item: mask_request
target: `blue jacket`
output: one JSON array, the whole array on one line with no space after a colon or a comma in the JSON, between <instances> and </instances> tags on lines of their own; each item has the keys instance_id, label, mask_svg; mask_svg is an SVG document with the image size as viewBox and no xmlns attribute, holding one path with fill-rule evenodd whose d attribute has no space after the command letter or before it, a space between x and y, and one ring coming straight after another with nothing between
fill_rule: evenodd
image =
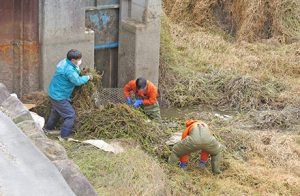
<instances>
[{"instance_id":1,"label":"blue jacket","mask_svg":"<svg viewBox=\"0 0 300 196\"><path fill-rule=\"evenodd\" d=\"M57 101L70 99L70 97L75 87L76 86L80 86L88 82L89 78L89 76L82 76L78 75L80 74L79 70L76 65L73 64L70 60L66 59L64 59L59 62L56 67L56 72L55 72L51 82L48 89L48 94L52 99L57 100Z\"/></svg>"}]
</instances>

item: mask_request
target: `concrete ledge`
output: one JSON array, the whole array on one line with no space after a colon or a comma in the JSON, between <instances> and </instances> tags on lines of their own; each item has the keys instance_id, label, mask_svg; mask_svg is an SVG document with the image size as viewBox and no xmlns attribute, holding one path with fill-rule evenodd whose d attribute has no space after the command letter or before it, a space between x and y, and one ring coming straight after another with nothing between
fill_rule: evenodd
<instances>
[{"instance_id":1,"label":"concrete ledge","mask_svg":"<svg viewBox=\"0 0 300 196\"><path fill-rule=\"evenodd\" d=\"M4 109L7 110L9 116L13 119L17 117L26 113L26 112L30 112L28 110L17 97L13 96L10 96L1 104ZM32 118L31 119L32 121Z\"/></svg>"},{"instance_id":2,"label":"concrete ledge","mask_svg":"<svg viewBox=\"0 0 300 196\"><path fill-rule=\"evenodd\" d=\"M4 95L2 97L3 102L0 105L9 116L14 122L10 122L9 128L14 125L16 130L22 129L22 132L15 131L14 135L23 135L22 141L30 138L31 142L26 141L26 145L31 145L38 149L46 160L50 162L52 167L54 163L67 182L68 185L65 192L61 191L58 193L41 194L35 193L26 195L72 195L73 191L77 196L83 196L87 195L92 196L97 195L93 187L72 161L68 160L67 154L63 146L56 142L47 138L44 133L41 127L33 121L33 119L29 111L18 98L10 95L5 86L0 83L0 95ZM1 159L2 145L1 140L5 140L5 138L16 139L19 137L11 136L10 130L3 130L2 131L1 126L7 127L6 123L0 122L0 164L7 164ZM1 170L0 175L0 188L15 187L19 185L12 185L10 181L8 183L4 182L2 176L7 174L4 171L3 175ZM31 159L32 165L39 165L39 158ZM19 155L17 152L18 156L15 157L9 154L7 156L10 161L15 161ZM9 194L12 195L22 195L22 189L16 190L17 194ZM22 180L22 175L16 171L14 175ZM9 119L0 111L0 121L4 118ZM18 143L21 148L26 147L24 142ZM12 145L11 150L18 152L15 148ZM6 131L8 135L4 135L4 131ZM34 186L30 188L38 190ZM34 171L28 171L34 173L31 175L35 175ZM62 172L62 168L67 171ZM47 181L48 175L44 180ZM68 190L71 186L72 191ZM21 154L26 156L26 153ZM57 176L53 177L57 179ZM60 188L54 190L59 190ZM55 184L56 182L51 183Z\"/></svg>"},{"instance_id":3,"label":"concrete ledge","mask_svg":"<svg viewBox=\"0 0 300 196\"><path fill-rule=\"evenodd\" d=\"M57 160L61 160L68 159L67 154L64 148L58 143L47 138L41 129L34 121L27 120L22 122L17 124L17 125L31 140L36 147L47 156L49 160L53 161Z\"/></svg>"},{"instance_id":4,"label":"concrete ledge","mask_svg":"<svg viewBox=\"0 0 300 196\"><path fill-rule=\"evenodd\" d=\"M10 95L10 94L5 85L1 83L0 84L0 106Z\"/></svg>"},{"instance_id":5,"label":"concrete ledge","mask_svg":"<svg viewBox=\"0 0 300 196\"><path fill-rule=\"evenodd\" d=\"M43 132L38 124L32 120L27 120L23 121L17 124L17 125L30 139L35 138L47 138Z\"/></svg>"},{"instance_id":6,"label":"concrete ledge","mask_svg":"<svg viewBox=\"0 0 300 196\"><path fill-rule=\"evenodd\" d=\"M0 164L1 170L0 175L1 195L11 195L16 196L29 195L36 196L41 195L50 196L54 195L63 196L75 195L57 169L45 155L38 150L17 126L6 116L0 111Z\"/></svg>"},{"instance_id":7,"label":"concrete ledge","mask_svg":"<svg viewBox=\"0 0 300 196\"><path fill-rule=\"evenodd\" d=\"M12 121L13 120L15 124L17 124L23 121L29 120L33 120L33 119L29 111L27 110L28 111L24 111L16 116L12 117Z\"/></svg>"},{"instance_id":8,"label":"concrete ledge","mask_svg":"<svg viewBox=\"0 0 300 196\"><path fill-rule=\"evenodd\" d=\"M135 33L138 31L142 31L146 29L146 25L144 23L140 22L130 19L126 19L121 21L121 27L130 32Z\"/></svg>"}]
</instances>

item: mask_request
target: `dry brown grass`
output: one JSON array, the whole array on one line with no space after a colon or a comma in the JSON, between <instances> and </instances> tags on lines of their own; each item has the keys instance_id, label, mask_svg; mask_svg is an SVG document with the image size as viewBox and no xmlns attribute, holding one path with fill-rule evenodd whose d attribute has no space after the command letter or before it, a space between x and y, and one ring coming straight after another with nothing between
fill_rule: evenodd
<instances>
[{"instance_id":1,"label":"dry brown grass","mask_svg":"<svg viewBox=\"0 0 300 196\"><path fill-rule=\"evenodd\" d=\"M30 110L45 118L45 120L47 120L50 114L51 108L51 103L47 93L43 92L32 92L32 93L25 95L21 98L21 101L24 103L34 104L37 106L31 109Z\"/></svg>"},{"instance_id":2,"label":"dry brown grass","mask_svg":"<svg viewBox=\"0 0 300 196\"><path fill-rule=\"evenodd\" d=\"M286 169L290 172L294 172L300 169L300 163L299 156L295 150L294 146L296 142L294 133L286 133L288 132L281 133L277 131L265 131L265 132L258 130L245 131L237 128L233 128L225 130L215 130L215 134L220 138L227 147L227 151L232 155L234 155L236 159L245 160L247 161L256 158L263 159L265 163L268 163L269 167L277 167Z\"/></svg>"},{"instance_id":3,"label":"dry brown grass","mask_svg":"<svg viewBox=\"0 0 300 196\"><path fill-rule=\"evenodd\" d=\"M228 105L233 108L240 109L282 108L288 104L295 104L300 94L299 93L300 56L297 52L300 47L300 42L287 45L281 44L273 38L260 43L237 42L233 43L227 41L221 36L207 33L204 29L183 26L172 23L167 17L162 24L163 30L161 36L162 43L161 52L161 70L160 82L164 98L168 100L171 105L182 106L200 103L219 106Z\"/></svg>"},{"instance_id":4,"label":"dry brown grass","mask_svg":"<svg viewBox=\"0 0 300 196\"><path fill-rule=\"evenodd\" d=\"M293 42L300 39L300 2L296 0L272 0L268 1L254 0L221 1L217 0L164 0L164 9L169 17L175 22L191 26L200 26L208 28L211 30L222 29L234 36L238 40L254 41L263 38L278 37L283 42Z\"/></svg>"},{"instance_id":5,"label":"dry brown grass","mask_svg":"<svg viewBox=\"0 0 300 196\"><path fill-rule=\"evenodd\" d=\"M215 5L217 1L215 0L201 0L203 1L195 0L164 0L164 11L165 9L167 15L171 18L177 22L189 22L190 25L197 24L195 25L200 25L205 22L207 22L212 23L213 17L211 13L211 8Z\"/></svg>"},{"instance_id":6,"label":"dry brown grass","mask_svg":"<svg viewBox=\"0 0 300 196\"><path fill-rule=\"evenodd\" d=\"M297 195L299 191L299 178L292 173L280 168L266 168L264 161L256 157L255 160L251 160L247 162L240 161L233 158L227 158L226 161L230 166L222 175L216 176L212 176L209 171L201 171L196 168L196 165L191 166L187 171L176 168L170 168L171 173L167 174L172 177L169 183L170 184L173 195L184 195L182 194L191 195Z\"/></svg>"},{"instance_id":7,"label":"dry brown grass","mask_svg":"<svg viewBox=\"0 0 300 196\"><path fill-rule=\"evenodd\" d=\"M247 117L247 119L252 121L254 123L254 127L258 129L274 129L272 128L281 129L288 129L293 130L295 125L298 124L299 118L298 114L299 110L294 108L293 110L289 110L289 108L285 108L282 110L274 110L254 111L249 113Z\"/></svg>"},{"instance_id":8,"label":"dry brown grass","mask_svg":"<svg viewBox=\"0 0 300 196\"><path fill-rule=\"evenodd\" d=\"M201 111L200 113L189 114L185 117L197 116L200 119L205 119L209 124L214 134L226 147L224 160L222 164L223 173L218 176L213 176L210 171L211 169L208 163L206 171L200 171L197 167L197 162L199 158L197 153L192 154L187 171L169 166L164 166L168 175L171 176L169 184L174 195L180 194L225 195L297 195L300 190L300 175L299 171L300 167L300 161L299 156L300 144L298 135L294 132L278 132L278 130L271 130L267 131L242 129L236 117L228 121L224 121L210 113Z\"/></svg>"},{"instance_id":9,"label":"dry brown grass","mask_svg":"<svg viewBox=\"0 0 300 196\"><path fill-rule=\"evenodd\" d=\"M163 170L155 160L138 148L131 147L123 153L115 155L115 154L104 152L96 148L90 146L64 143L64 145L67 150L69 157L74 160L84 174L92 184L99 195L166 195L168 192L168 188L166 184L166 176Z\"/></svg>"},{"instance_id":10,"label":"dry brown grass","mask_svg":"<svg viewBox=\"0 0 300 196\"><path fill-rule=\"evenodd\" d=\"M199 170L197 166L197 162L199 158L197 153L192 154L187 170L180 169L177 165L168 165L164 160L154 154L155 159L151 158L138 149L131 149L127 152L117 155L102 152L95 148L74 144L68 147L69 156L78 164L83 172L90 180L97 190L99 194L110 194L114 195L121 191L128 195L144 194L155 195L240 195L246 194L253 195L298 195L300 184L300 173L299 175L300 163L299 155L300 149L300 139L294 132L286 133L275 131L264 132L260 130L256 130L248 131L240 129L236 118L232 118L230 122L222 121L211 113L202 113L197 117L206 116L206 122L208 122L214 134L226 147L224 160L222 164L223 174L216 176L212 175L210 164L207 164L207 169L203 171ZM140 142L133 135L133 141L127 143L127 145L133 146ZM151 139L152 132L147 126L143 126L144 132L143 134L148 133ZM120 138L126 138L133 134L120 131ZM116 124L116 129L122 130L122 126ZM162 131L155 134L160 138ZM174 130L176 132L183 129L179 127ZM155 142L151 148L155 149ZM110 134L114 134L114 128ZM183 124L179 119L178 123Z\"/></svg>"},{"instance_id":11,"label":"dry brown grass","mask_svg":"<svg viewBox=\"0 0 300 196\"><path fill-rule=\"evenodd\" d=\"M123 153L116 155L109 153L102 152L98 149L85 146L81 144L73 144L67 147L70 157L80 166L81 170L86 175L97 190L99 194L112 195L118 194L121 190L125 195L181 195L185 194L190 195L241 195L245 194L256 195L298 195L300 184L300 161L299 157L300 147L300 137L294 132L279 132L275 130L270 131L252 130L245 130L241 129L237 118L235 117L228 121L224 121L213 115L213 113L201 111L199 114L193 113L190 117L195 116L208 122L211 129L215 135L226 147L224 160L222 164L223 174L216 176L212 175L210 164L207 164L207 169L203 171L199 170L197 166L197 162L199 158L197 153L192 154L187 171L182 169L177 166L167 164L164 158L146 149L155 159L151 158L138 148L134 149L130 148L128 152ZM102 139L108 136L111 138L133 138L126 145L134 146L139 143L143 148L143 142L147 142L148 138L152 138L154 133L156 137L164 138L164 131L153 132L152 125L141 125L142 118L139 119L140 123L135 125L120 117L125 116L130 114L119 113L114 110L105 111L105 108L102 113L107 118L94 121L103 132L99 133ZM146 147L155 150L157 140L152 140L153 144ZM136 131L141 133L144 140L135 135ZM183 127L177 127L172 131L176 132L183 129ZM143 130L135 130L139 124ZM179 119L177 123L182 124L183 119ZM132 132L128 129L128 125L132 126ZM115 120L121 122L121 124L112 122ZM114 113L120 116L109 115L110 113ZM108 128L112 125L109 121L113 123L114 127ZM108 124L100 122L108 121Z\"/></svg>"}]
</instances>

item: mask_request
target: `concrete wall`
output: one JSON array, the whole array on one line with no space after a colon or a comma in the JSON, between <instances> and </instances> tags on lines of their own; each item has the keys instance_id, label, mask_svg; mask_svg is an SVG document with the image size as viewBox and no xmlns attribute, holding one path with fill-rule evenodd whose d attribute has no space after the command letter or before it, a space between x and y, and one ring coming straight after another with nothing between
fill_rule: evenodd
<instances>
[{"instance_id":1,"label":"concrete wall","mask_svg":"<svg viewBox=\"0 0 300 196\"><path fill-rule=\"evenodd\" d=\"M146 6L146 1L148 0L131 0L131 11L129 17L133 20L140 22L144 22L144 17L143 19L144 11L145 9L147 5Z\"/></svg>"},{"instance_id":2,"label":"concrete wall","mask_svg":"<svg viewBox=\"0 0 300 196\"><path fill-rule=\"evenodd\" d=\"M83 55L82 63L82 67L94 67L94 34L90 31L85 34L85 2L80 0L40 0L40 32L41 54L41 59L42 67L41 71L42 79L42 88L46 91L54 73L56 65L61 59L66 58L67 52L71 49L77 49L81 51Z\"/></svg>"},{"instance_id":3,"label":"concrete wall","mask_svg":"<svg viewBox=\"0 0 300 196\"><path fill-rule=\"evenodd\" d=\"M160 20L161 0L122 0L120 9L121 13L120 32L119 41L120 45L119 50L119 59L118 86L121 87L130 80L135 79L138 77L143 76L157 85L158 85L159 65L160 32Z\"/></svg>"}]
</instances>

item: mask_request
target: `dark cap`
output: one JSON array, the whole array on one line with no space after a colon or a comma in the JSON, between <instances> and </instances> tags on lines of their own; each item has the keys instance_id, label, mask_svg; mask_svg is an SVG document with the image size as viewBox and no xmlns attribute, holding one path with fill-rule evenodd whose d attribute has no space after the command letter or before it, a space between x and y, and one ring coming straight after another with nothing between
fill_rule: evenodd
<instances>
[{"instance_id":1,"label":"dark cap","mask_svg":"<svg viewBox=\"0 0 300 196\"><path fill-rule=\"evenodd\" d=\"M136 79L136 86L137 90L144 89L146 87L147 81L145 78L139 77L140 78Z\"/></svg>"}]
</instances>

